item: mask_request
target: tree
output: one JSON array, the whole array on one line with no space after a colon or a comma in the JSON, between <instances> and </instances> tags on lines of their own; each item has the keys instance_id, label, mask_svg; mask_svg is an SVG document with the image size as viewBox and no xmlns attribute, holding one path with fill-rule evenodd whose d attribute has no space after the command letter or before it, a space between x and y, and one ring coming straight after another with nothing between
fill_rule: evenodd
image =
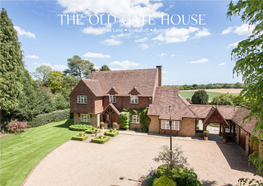
<instances>
[{"instance_id":1,"label":"tree","mask_svg":"<svg viewBox=\"0 0 263 186\"><path fill-rule=\"evenodd\" d=\"M262 46L263 36L263 18L262 14L263 8L263 0L239 0L234 4L232 1L229 5L227 15L230 19L234 15L241 15L241 20L248 23L250 25L255 25L254 29L249 37L239 42L237 47L233 49L231 54L232 58L237 62L233 70L233 74L241 75L244 82L245 87L241 93L241 97L243 97L246 101L247 105L251 110L248 116L244 120L249 118L250 120L254 117L258 119L252 132L257 135L258 143L263 137L263 96L263 83L262 68L263 64L262 55L263 44ZM263 158L258 157L253 153L250 157L256 167L259 174L263 173ZM263 151L263 146L261 146L260 150Z\"/></svg>"},{"instance_id":2,"label":"tree","mask_svg":"<svg viewBox=\"0 0 263 186\"><path fill-rule=\"evenodd\" d=\"M103 65L100 69L100 71L111 71L111 70L107 65Z\"/></svg>"},{"instance_id":3,"label":"tree","mask_svg":"<svg viewBox=\"0 0 263 186\"><path fill-rule=\"evenodd\" d=\"M47 84L47 85L51 90L54 93L56 93L62 90L62 84L61 86L62 76L63 76L62 72L58 71L50 71L48 75Z\"/></svg>"},{"instance_id":4,"label":"tree","mask_svg":"<svg viewBox=\"0 0 263 186\"><path fill-rule=\"evenodd\" d=\"M206 104L208 103L208 99L209 97L206 91L204 90L198 90L200 91L196 91L192 97L192 99L191 99L193 104Z\"/></svg>"},{"instance_id":5,"label":"tree","mask_svg":"<svg viewBox=\"0 0 263 186\"><path fill-rule=\"evenodd\" d=\"M214 97L211 103L213 105L234 105L234 97L230 94L221 94L221 95Z\"/></svg>"},{"instance_id":6,"label":"tree","mask_svg":"<svg viewBox=\"0 0 263 186\"><path fill-rule=\"evenodd\" d=\"M192 86L194 90L197 89L198 89L198 85L197 84L193 84Z\"/></svg>"},{"instance_id":7,"label":"tree","mask_svg":"<svg viewBox=\"0 0 263 186\"><path fill-rule=\"evenodd\" d=\"M40 67L36 68L36 73L35 71L34 76L40 80L42 80L43 85L45 85L47 80L48 80L48 76L52 70L52 68L50 66L42 65Z\"/></svg>"},{"instance_id":8,"label":"tree","mask_svg":"<svg viewBox=\"0 0 263 186\"><path fill-rule=\"evenodd\" d=\"M206 85L203 84L198 86L200 87L198 88L202 89L206 89Z\"/></svg>"},{"instance_id":9,"label":"tree","mask_svg":"<svg viewBox=\"0 0 263 186\"><path fill-rule=\"evenodd\" d=\"M230 85L227 83L226 83L221 87L224 88L230 88Z\"/></svg>"},{"instance_id":10,"label":"tree","mask_svg":"<svg viewBox=\"0 0 263 186\"><path fill-rule=\"evenodd\" d=\"M64 70L63 73L66 75L72 75L76 77L82 78L84 74L85 79L86 78L88 78L91 73L91 72L94 68L94 64L88 60L80 59L82 58L77 55L74 55L73 58L70 58L66 61L68 61L68 65L69 69Z\"/></svg>"},{"instance_id":11,"label":"tree","mask_svg":"<svg viewBox=\"0 0 263 186\"><path fill-rule=\"evenodd\" d=\"M0 109L3 110L5 115L10 117L15 110L17 109L19 102L18 98L21 92L23 87L21 81L22 75L23 77L24 65L22 59L22 53L20 44L18 41L17 33L13 26L13 25L7 14L6 10L3 8L0 14L0 36L1 40L0 45L0 87Z\"/></svg>"},{"instance_id":12,"label":"tree","mask_svg":"<svg viewBox=\"0 0 263 186\"><path fill-rule=\"evenodd\" d=\"M234 86L234 88L243 88L244 87L242 83L237 82Z\"/></svg>"}]
</instances>

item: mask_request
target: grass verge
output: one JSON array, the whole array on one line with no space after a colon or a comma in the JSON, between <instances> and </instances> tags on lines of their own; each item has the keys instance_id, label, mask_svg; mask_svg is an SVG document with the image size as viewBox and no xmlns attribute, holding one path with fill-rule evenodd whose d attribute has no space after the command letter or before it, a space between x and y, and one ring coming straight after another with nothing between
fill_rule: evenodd
<instances>
[{"instance_id":1,"label":"grass verge","mask_svg":"<svg viewBox=\"0 0 263 186\"><path fill-rule=\"evenodd\" d=\"M65 120L60 122L54 122L40 127L34 128L29 129L24 132L17 134L12 135L4 136L0 138L0 160L1 164L0 169L0 181L1 185L13 186L20 185L30 172L36 165L40 160L44 158L47 154L60 145L67 141L71 139L74 134L77 134L76 131L71 131L67 129L72 123L73 125L73 120Z\"/></svg>"}]
</instances>

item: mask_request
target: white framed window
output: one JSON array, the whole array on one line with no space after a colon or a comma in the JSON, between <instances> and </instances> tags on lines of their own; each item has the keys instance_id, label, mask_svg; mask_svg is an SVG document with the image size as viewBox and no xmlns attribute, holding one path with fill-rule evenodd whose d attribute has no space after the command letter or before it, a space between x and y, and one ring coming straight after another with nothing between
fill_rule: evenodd
<instances>
[{"instance_id":1,"label":"white framed window","mask_svg":"<svg viewBox=\"0 0 263 186\"><path fill-rule=\"evenodd\" d=\"M80 104L87 104L87 96L77 96L77 103Z\"/></svg>"},{"instance_id":2,"label":"white framed window","mask_svg":"<svg viewBox=\"0 0 263 186\"><path fill-rule=\"evenodd\" d=\"M161 129L170 130L169 120L161 120ZM172 121L172 127L171 125L172 130L180 130L180 121Z\"/></svg>"},{"instance_id":3,"label":"white framed window","mask_svg":"<svg viewBox=\"0 0 263 186\"><path fill-rule=\"evenodd\" d=\"M109 95L109 103L116 103L116 96L114 95Z\"/></svg>"},{"instance_id":4,"label":"white framed window","mask_svg":"<svg viewBox=\"0 0 263 186\"><path fill-rule=\"evenodd\" d=\"M81 122L90 122L90 115L88 114L81 114Z\"/></svg>"},{"instance_id":5,"label":"white framed window","mask_svg":"<svg viewBox=\"0 0 263 186\"><path fill-rule=\"evenodd\" d=\"M131 104L138 104L138 96L131 96Z\"/></svg>"},{"instance_id":6,"label":"white framed window","mask_svg":"<svg viewBox=\"0 0 263 186\"><path fill-rule=\"evenodd\" d=\"M139 118L139 116L137 115L132 115L131 122L131 123L135 123L139 124L140 123Z\"/></svg>"}]
</instances>

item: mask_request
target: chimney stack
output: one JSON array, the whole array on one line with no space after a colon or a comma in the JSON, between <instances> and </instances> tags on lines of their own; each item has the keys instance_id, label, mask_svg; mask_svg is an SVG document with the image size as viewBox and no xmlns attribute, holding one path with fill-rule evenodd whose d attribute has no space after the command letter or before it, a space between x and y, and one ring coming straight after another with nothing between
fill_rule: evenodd
<instances>
[{"instance_id":1,"label":"chimney stack","mask_svg":"<svg viewBox=\"0 0 263 186\"><path fill-rule=\"evenodd\" d=\"M158 86L162 86L162 66L156 66L156 67L158 70Z\"/></svg>"}]
</instances>

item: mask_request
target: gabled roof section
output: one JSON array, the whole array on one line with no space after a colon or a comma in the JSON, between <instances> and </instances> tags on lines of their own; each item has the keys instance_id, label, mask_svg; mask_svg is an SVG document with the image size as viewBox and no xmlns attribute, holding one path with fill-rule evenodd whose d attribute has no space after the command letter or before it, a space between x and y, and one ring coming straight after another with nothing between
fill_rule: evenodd
<instances>
[{"instance_id":1,"label":"gabled roof section","mask_svg":"<svg viewBox=\"0 0 263 186\"><path fill-rule=\"evenodd\" d=\"M115 95L118 94L118 93L115 87L112 87L107 94L111 95Z\"/></svg>"},{"instance_id":2,"label":"gabled roof section","mask_svg":"<svg viewBox=\"0 0 263 186\"><path fill-rule=\"evenodd\" d=\"M212 107L209 112L205 120L204 119L204 124L209 123L220 123L224 125L224 126L228 126L228 124L224 117L222 115L217 107L213 106Z\"/></svg>"},{"instance_id":3,"label":"gabled roof section","mask_svg":"<svg viewBox=\"0 0 263 186\"><path fill-rule=\"evenodd\" d=\"M110 114L108 115L113 114L117 114L119 116L120 114L119 110L111 103L102 111L101 115L106 114Z\"/></svg>"},{"instance_id":4,"label":"gabled roof section","mask_svg":"<svg viewBox=\"0 0 263 186\"><path fill-rule=\"evenodd\" d=\"M156 84L158 70L157 68L155 69L150 69L130 70L110 71L106 71L92 72L91 77L90 75L89 80L98 80L100 84L103 94L106 95L112 87L115 87L118 93L118 96L129 96L130 91L131 91L135 86L140 93L140 96L143 96L148 97L153 96L154 91Z\"/></svg>"},{"instance_id":5,"label":"gabled roof section","mask_svg":"<svg viewBox=\"0 0 263 186\"><path fill-rule=\"evenodd\" d=\"M139 95L140 93L137 89L136 87L132 87L134 88L127 94L134 95Z\"/></svg>"},{"instance_id":6,"label":"gabled roof section","mask_svg":"<svg viewBox=\"0 0 263 186\"><path fill-rule=\"evenodd\" d=\"M186 102L188 101L183 101L184 97L183 99L179 94L179 89L176 87L156 87L155 98L153 104L149 105L148 115L152 115L159 116L159 119L167 120L170 119L169 108L170 105L172 107L171 112L171 119L174 120L181 120L184 118L197 118L195 114L193 112L189 107L187 103Z\"/></svg>"},{"instance_id":7,"label":"gabled roof section","mask_svg":"<svg viewBox=\"0 0 263 186\"><path fill-rule=\"evenodd\" d=\"M86 87L90 87L88 88L93 92L95 96L99 97L103 96L103 92L101 86L100 87L100 82L97 80L86 79L82 79L82 81L88 86Z\"/></svg>"},{"instance_id":8,"label":"gabled roof section","mask_svg":"<svg viewBox=\"0 0 263 186\"><path fill-rule=\"evenodd\" d=\"M250 111L251 110L247 108L242 106L242 107L239 108L236 112L232 119L233 123L234 122L246 131L251 134L252 134L253 130L253 127L254 129L256 122L257 124L257 120L254 116L251 120L247 119L246 118L245 123L243 123L243 119L247 116L248 116L248 115Z\"/></svg>"}]
</instances>

